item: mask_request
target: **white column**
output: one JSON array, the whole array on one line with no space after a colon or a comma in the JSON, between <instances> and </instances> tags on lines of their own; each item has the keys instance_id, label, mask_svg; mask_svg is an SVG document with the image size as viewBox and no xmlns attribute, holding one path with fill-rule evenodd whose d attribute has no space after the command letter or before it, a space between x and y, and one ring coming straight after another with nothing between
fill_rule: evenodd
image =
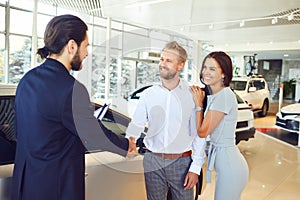
<instances>
[{"instance_id":1,"label":"white column","mask_svg":"<svg viewBox=\"0 0 300 200\"><path fill-rule=\"evenodd\" d=\"M34 3L33 18L32 35L32 42L31 59L31 67L35 67L37 64L36 59L37 61L37 54L36 56L37 48L37 13L38 5L37 1L39 0L35 0Z\"/></svg>"},{"instance_id":2,"label":"white column","mask_svg":"<svg viewBox=\"0 0 300 200\"><path fill-rule=\"evenodd\" d=\"M107 20L107 24L106 39L106 62L105 79L105 99L109 99L110 89L110 47L111 29L111 20L108 16Z\"/></svg>"},{"instance_id":3,"label":"white column","mask_svg":"<svg viewBox=\"0 0 300 200\"><path fill-rule=\"evenodd\" d=\"M8 22L10 21L10 10L9 3L7 0L6 5L6 12L5 19L5 32L6 30L5 39L5 44L4 61L4 83L6 83L7 84L9 80L9 53L10 55L9 48L10 50L9 41L10 27Z\"/></svg>"},{"instance_id":4,"label":"white column","mask_svg":"<svg viewBox=\"0 0 300 200\"><path fill-rule=\"evenodd\" d=\"M296 83L295 90L295 101L300 103L299 101L300 99L300 81L299 79Z\"/></svg>"}]
</instances>

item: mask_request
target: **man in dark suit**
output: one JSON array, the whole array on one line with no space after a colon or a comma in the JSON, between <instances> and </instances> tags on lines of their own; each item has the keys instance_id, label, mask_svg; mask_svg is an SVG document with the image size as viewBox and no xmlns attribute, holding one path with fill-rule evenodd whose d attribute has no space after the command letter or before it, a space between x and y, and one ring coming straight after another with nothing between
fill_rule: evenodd
<instances>
[{"instance_id":1,"label":"man in dark suit","mask_svg":"<svg viewBox=\"0 0 300 200\"><path fill-rule=\"evenodd\" d=\"M44 36L45 46L37 51L41 58L46 58L45 62L39 66L26 73L18 85L15 102L17 145L13 181L12 200L82 200L86 197L84 193L85 187L84 183L85 163L84 155L87 149L100 149L124 156L131 154L135 147L134 141L117 135L104 127L93 115L94 110L91 104L87 90L84 85L77 81L70 74L70 70L76 71L82 69L82 60L88 56L87 48L88 44L87 25L78 17L71 15L56 16L48 23Z\"/></svg>"}]
</instances>

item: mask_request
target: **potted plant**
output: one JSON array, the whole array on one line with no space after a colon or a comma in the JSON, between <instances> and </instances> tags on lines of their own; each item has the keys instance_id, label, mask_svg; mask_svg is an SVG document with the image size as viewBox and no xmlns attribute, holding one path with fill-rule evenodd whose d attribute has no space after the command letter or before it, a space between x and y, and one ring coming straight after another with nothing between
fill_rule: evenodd
<instances>
[{"instance_id":1,"label":"potted plant","mask_svg":"<svg viewBox=\"0 0 300 200\"><path fill-rule=\"evenodd\" d=\"M295 97L295 87L296 81L295 79L291 79L287 81L284 81L283 84L283 97L286 99L294 99Z\"/></svg>"}]
</instances>

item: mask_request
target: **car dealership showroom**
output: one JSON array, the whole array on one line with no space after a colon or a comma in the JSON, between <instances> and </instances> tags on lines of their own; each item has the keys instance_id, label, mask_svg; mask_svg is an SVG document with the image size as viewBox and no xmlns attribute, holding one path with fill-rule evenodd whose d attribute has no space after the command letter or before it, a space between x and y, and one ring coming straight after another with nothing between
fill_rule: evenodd
<instances>
[{"instance_id":1,"label":"car dealership showroom","mask_svg":"<svg viewBox=\"0 0 300 200\"><path fill-rule=\"evenodd\" d=\"M235 134L235 145L248 165L249 174L247 183L240 196L241 200L295 200L300 198L300 21L300 0L221 0L35 0L0 0L0 200L9 200L17 190L12 182L18 141L15 112L17 98L16 91L20 81L29 71L45 62L35 53L44 45L44 33L48 22L56 16L67 14L75 15L85 22L88 28L88 56L82 61L82 69L78 71L70 70L69 76L83 84L87 90L91 103L94 120L123 139L145 90L161 83L159 64L163 61L162 54L163 49L168 42L175 41L185 49L188 56L183 68L179 72L179 77L191 86L205 87L199 77L205 56L212 52L224 51L231 57L233 78L229 86L233 92L238 104ZM147 149L143 141L147 134L149 124L142 126L144 130L136 141L136 154L125 157L96 147L87 147L83 152L85 160L84 183L84 200L147 200L144 171L144 155L148 152L156 154ZM196 185L192 188L194 199L207 200L213 199L232 200L215 197L216 183L216 171L212 170L211 183L207 182L208 157L207 155ZM209 153L210 136L205 137L206 148L204 152ZM171 189L166 194L166 199L173 199ZM41 120L29 119L33 125ZM87 141L78 135L84 146ZM31 99L39 106L39 99ZM38 168L33 161L32 168L38 170ZM44 91L45 97L50 98L48 92ZM57 200L73 200L58 197ZM41 179L39 184L48 181ZM43 200L43 197L30 200ZM22 185L21 189L31 187ZM52 144L43 148L52 148ZM32 187L31 192L38 192ZM48 109L54 109L51 104Z\"/></svg>"}]
</instances>

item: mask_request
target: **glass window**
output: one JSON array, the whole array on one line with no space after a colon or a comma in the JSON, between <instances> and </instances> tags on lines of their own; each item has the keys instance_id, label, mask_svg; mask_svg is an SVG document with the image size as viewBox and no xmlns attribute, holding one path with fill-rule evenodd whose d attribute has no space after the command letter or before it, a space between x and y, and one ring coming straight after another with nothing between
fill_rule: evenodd
<instances>
[{"instance_id":1,"label":"glass window","mask_svg":"<svg viewBox=\"0 0 300 200\"><path fill-rule=\"evenodd\" d=\"M162 50L167 42L167 41L160 40L154 39L151 38L150 40L150 44L151 52L155 52L160 54Z\"/></svg>"},{"instance_id":2,"label":"glass window","mask_svg":"<svg viewBox=\"0 0 300 200\"><path fill-rule=\"evenodd\" d=\"M13 9L11 9L10 20L10 29L11 33L15 33L27 35L32 35L32 27L33 15L31 12L27 12ZM20 20L21 19L23 20ZM25 22L27 23L24 23Z\"/></svg>"},{"instance_id":3,"label":"glass window","mask_svg":"<svg viewBox=\"0 0 300 200\"><path fill-rule=\"evenodd\" d=\"M52 16L45 15L41 14L38 14L37 17L37 33L38 37L44 37L44 33L47 25L49 21L54 17Z\"/></svg>"},{"instance_id":4,"label":"glass window","mask_svg":"<svg viewBox=\"0 0 300 200\"><path fill-rule=\"evenodd\" d=\"M10 0L9 2L10 6L18 7L24 9L33 11L34 5L34 0ZM24 18L20 18L18 19L22 19ZM22 21L24 20L19 20Z\"/></svg>"},{"instance_id":5,"label":"glass window","mask_svg":"<svg viewBox=\"0 0 300 200\"><path fill-rule=\"evenodd\" d=\"M136 61L130 60L125 60L123 59L121 64L122 66L121 73L121 77L120 81L121 85L121 96L129 97L127 96L136 88L135 85L135 81L136 75L135 77L136 67Z\"/></svg>"},{"instance_id":6,"label":"glass window","mask_svg":"<svg viewBox=\"0 0 300 200\"><path fill-rule=\"evenodd\" d=\"M136 82L137 88L139 88L148 84L152 84L155 83L160 82L160 77L159 73L158 64L154 63L142 62L137 62L137 75L136 73L137 79L137 84Z\"/></svg>"},{"instance_id":7,"label":"glass window","mask_svg":"<svg viewBox=\"0 0 300 200\"><path fill-rule=\"evenodd\" d=\"M123 36L122 32L118 31L111 31L111 39L110 44L111 48L123 49L122 48L122 34Z\"/></svg>"},{"instance_id":8,"label":"glass window","mask_svg":"<svg viewBox=\"0 0 300 200\"><path fill-rule=\"evenodd\" d=\"M246 88L247 82L245 81L233 81L230 83L230 87L235 90L245 90Z\"/></svg>"},{"instance_id":9,"label":"glass window","mask_svg":"<svg viewBox=\"0 0 300 200\"><path fill-rule=\"evenodd\" d=\"M186 39L180 37L174 36L173 40L177 41L178 43L186 49L186 47L187 43L188 43Z\"/></svg>"},{"instance_id":10,"label":"glass window","mask_svg":"<svg viewBox=\"0 0 300 200\"><path fill-rule=\"evenodd\" d=\"M93 32L94 39L93 43L94 45L98 45L105 46L106 44L106 28L95 26L94 29L94 34Z\"/></svg>"},{"instance_id":11,"label":"glass window","mask_svg":"<svg viewBox=\"0 0 300 200\"><path fill-rule=\"evenodd\" d=\"M0 4L1 3L5 4L7 1L8 0L0 0Z\"/></svg>"},{"instance_id":12,"label":"glass window","mask_svg":"<svg viewBox=\"0 0 300 200\"><path fill-rule=\"evenodd\" d=\"M150 31L149 35L152 39L153 38L165 41L170 41L170 36L167 34L161 32L155 31Z\"/></svg>"},{"instance_id":13,"label":"glass window","mask_svg":"<svg viewBox=\"0 0 300 200\"><path fill-rule=\"evenodd\" d=\"M129 32L136 34L140 34L143 35L148 36L148 30L143 28L138 27L126 24L124 24L124 31Z\"/></svg>"},{"instance_id":14,"label":"glass window","mask_svg":"<svg viewBox=\"0 0 300 200\"><path fill-rule=\"evenodd\" d=\"M10 45L9 66L9 70L8 68L9 73L8 82L11 83L18 83L22 77L31 67L31 39L30 37L26 37L18 36L11 35L9 39L10 41Z\"/></svg>"},{"instance_id":15,"label":"glass window","mask_svg":"<svg viewBox=\"0 0 300 200\"><path fill-rule=\"evenodd\" d=\"M38 38L37 44L37 48L41 48L44 47L44 42L42 38ZM43 58L42 60L41 57L38 55L37 54L36 61L38 65L42 63L43 62Z\"/></svg>"},{"instance_id":16,"label":"glass window","mask_svg":"<svg viewBox=\"0 0 300 200\"><path fill-rule=\"evenodd\" d=\"M43 13L51 15L56 15L56 13L57 7L55 5L51 5L38 1L38 11L39 13ZM44 23L46 23L45 21Z\"/></svg>"},{"instance_id":17,"label":"glass window","mask_svg":"<svg viewBox=\"0 0 300 200\"><path fill-rule=\"evenodd\" d=\"M257 81L254 81L254 88L255 86L257 90L261 90L266 88L265 87L264 81L259 80L255 80Z\"/></svg>"},{"instance_id":18,"label":"glass window","mask_svg":"<svg viewBox=\"0 0 300 200\"><path fill-rule=\"evenodd\" d=\"M93 47L92 53L91 58L92 56L92 73L91 78L92 76L91 85L92 83L91 92L92 99L100 99L105 97L105 67L106 63L105 54L105 47Z\"/></svg>"},{"instance_id":19,"label":"glass window","mask_svg":"<svg viewBox=\"0 0 300 200\"><path fill-rule=\"evenodd\" d=\"M124 30L123 29L123 24L119 22L113 21L111 21L111 25L112 29Z\"/></svg>"},{"instance_id":20,"label":"glass window","mask_svg":"<svg viewBox=\"0 0 300 200\"><path fill-rule=\"evenodd\" d=\"M105 28L107 24L107 20L103 18L95 17L94 18L94 24L97 25L105 26Z\"/></svg>"},{"instance_id":21,"label":"glass window","mask_svg":"<svg viewBox=\"0 0 300 200\"><path fill-rule=\"evenodd\" d=\"M122 34L124 35L123 42L123 55L128 55L133 52L138 52L147 49L149 49L150 42L150 38L148 37L143 36L130 33L125 32L125 33Z\"/></svg>"},{"instance_id":22,"label":"glass window","mask_svg":"<svg viewBox=\"0 0 300 200\"><path fill-rule=\"evenodd\" d=\"M3 83L5 79L4 78L5 71L4 68L4 58L5 54L4 56L5 50L5 36L2 34L0 34L0 82L2 82Z\"/></svg>"},{"instance_id":23,"label":"glass window","mask_svg":"<svg viewBox=\"0 0 300 200\"><path fill-rule=\"evenodd\" d=\"M5 29L5 8L0 6L0 32L3 32Z\"/></svg>"}]
</instances>

